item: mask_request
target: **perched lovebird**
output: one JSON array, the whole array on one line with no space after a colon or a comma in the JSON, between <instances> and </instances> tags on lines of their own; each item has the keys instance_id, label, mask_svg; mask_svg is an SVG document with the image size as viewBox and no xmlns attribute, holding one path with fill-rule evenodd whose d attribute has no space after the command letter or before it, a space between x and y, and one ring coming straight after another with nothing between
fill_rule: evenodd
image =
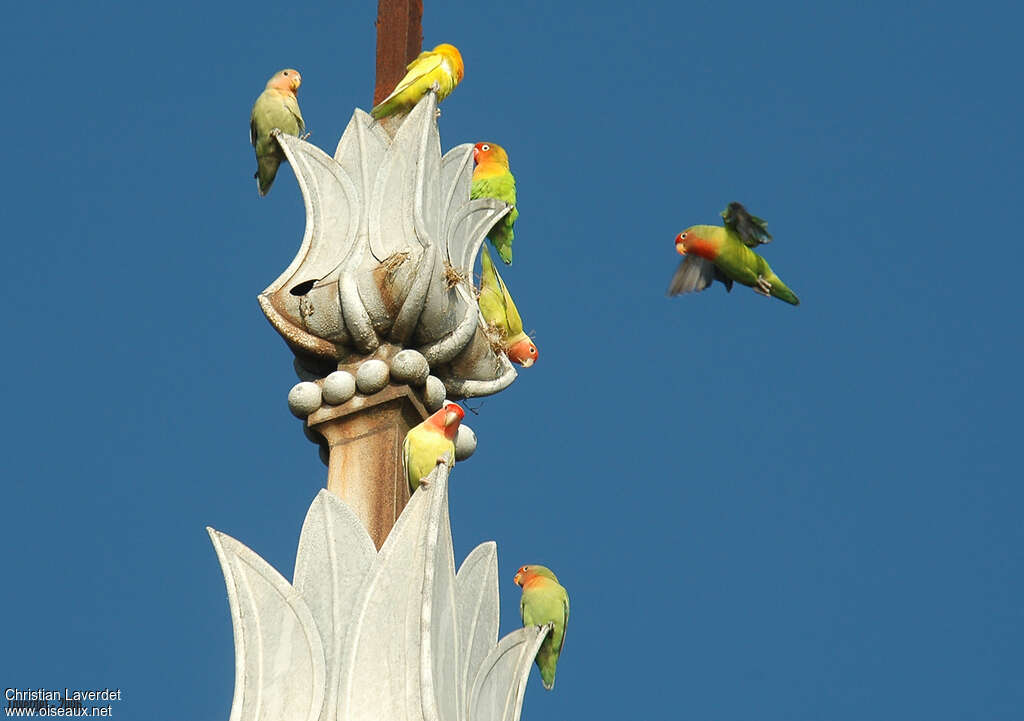
<instances>
[{"instance_id":1,"label":"perched lovebird","mask_svg":"<svg viewBox=\"0 0 1024 721\"><path fill-rule=\"evenodd\" d=\"M500 338L501 348L510 360L525 367L532 365L538 359L538 351L535 344L523 330L523 323L508 289L498 274L485 245L481 250L481 286L478 301L482 316L488 325L495 330Z\"/></svg>"},{"instance_id":2,"label":"perched lovebird","mask_svg":"<svg viewBox=\"0 0 1024 721\"><path fill-rule=\"evenodd\" d=\"M503 148L493 143L480 142L474 146L473 155L476 166L472 175L471 199L484 198L496 198L514 207L487 234L505 264L511 264L512 256L513 226L517 218L515 178L510 171L507 153Z\"/></svg>"},{"instance_id":3,"label":"perched lovebird","mask_svg":"<svg viewBox=\"0 0 1024 721\"><path fill-rule=\"evenodd\" d=\"M464 410L456 403L449 403L409 431L405 438L403 446L403 463L408 481L413 492L419 487L422 478L429 474L442 459L445 453L450 453L451 464L455 463L455 439L460 423L464 417Z\"/></svg>"},{"instance_id":4,"label":"perched lovebird","mask_svg":"<svg viewBox=\"0 0 1024 721\"><path fill-rule=\"evenodd\" d=\"M514 582L523 588L520 608L524 626L552 624L553 628L541 644L536 657L536 663L540 671L544 687L549 691L553 688L558 658L564 646L565 635L569 617L569 599L566 589L558 583L558 579L550 569L540 565L527 565L521 567L514 576Z\"/></svg>"},{"instance_id":5,"label":"perched lovebird","mask_svg":"<svg viewBox=\"0 0 1024 721\"><path fill-rule=\"evenodd\" d=\"M378 120L396 113L410 111L423 96L436 84L438 104L448 96L464 76L464 65L460 52L452 45L444 43L437 46L432 50L422 52L407 67L407 72L389 96L371 110L372 117Z\"/></svg>"},{"instance_id":6,"label":"perched lovebird","mask_svg":"<svg viewBox=\"0 0 1024 721\"><path fill-rule=\"evenodd\" d=\"M256 177L260 196L265 196L271 187L284 154L272 134L275 129L290 135L299 136L305 127L298 103L296 93L301 84L301 74L296 70L291 68L278 71L272 76L255 102L251 113L250 138L255 150L257 165Z\"/></svg>"},{"instance_id":7,"label":"perched lovebird","mask_svg":"<svg viewBox=\"0 0 1024 721\"><path fill-rule=\"evenodd\" d=\"M766 260L749 248L771 239L765 228L764 221L747 213L739 203L732 203L723 214L728 226L697 225L686 229L675 238L675 249L685 257L678 267L667 290L670 296L706 289L714 280L720 280L730 292L734 281L750 287L760 294L775 297L794 305L799 305L799 299L772 270Z\"/></svg>"}]
</instances>

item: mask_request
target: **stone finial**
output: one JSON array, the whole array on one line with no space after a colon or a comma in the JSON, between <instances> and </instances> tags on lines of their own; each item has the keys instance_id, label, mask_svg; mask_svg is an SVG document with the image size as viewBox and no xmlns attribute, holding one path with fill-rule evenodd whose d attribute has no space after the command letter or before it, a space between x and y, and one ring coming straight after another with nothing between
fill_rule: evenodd
<instances>
[{"instance_id":1,"label":"stone finial","mask_svg":"<svg viewBox=\"0 0 1024 721\"><path fill-rule=\"evenodd\" d=\"M234 629L237 679L230 720L276 719L287 721L377 721L381 719L406 719L410 721L518 721L531 664L550 627L524 627L498 640L499 610L497 555L493 541L476 546L456 573L448 508L448 467L441 463L413 496L379 552L351 509L328 491L320 491L311 505L302 528L292 584L252 550L224 533L207 528L224 572Z\"/></svg>"},{"instance_id":2,"label":"stone finial","mask_svg":"<svg viewBox=\"0 0 1024 721\"><path fill-rule=\"evenodd\" d=\"M364 112L356 108L332 158L314 145L288 135L278 139L296 175L304 197L307 219L302 245L289 267L258 298L269 321L297 354L333 360L342 365L352 365L371 356L385 360L412 348L427 361L429 373L443 381L451 398L491 395L507 387L517 375L505 355L494 352L487 340L471 280L474 262L488 230L511 209L498 199L470 199L472 144L462 144L441 156L435 93L428 93L402 123L393 140ZM416 368L416 381L425 374Z\"/></svg>"}]
</instances>

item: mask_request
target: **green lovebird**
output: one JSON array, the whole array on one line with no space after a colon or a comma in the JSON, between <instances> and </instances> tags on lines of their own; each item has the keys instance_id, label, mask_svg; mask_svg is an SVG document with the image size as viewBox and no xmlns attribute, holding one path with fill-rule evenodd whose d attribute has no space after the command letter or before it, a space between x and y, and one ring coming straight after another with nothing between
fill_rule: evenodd
<instances>
[{"instance_id":1,"label":"green lovebird","mask_svg":"<svg viewBox=\"0 0 1024 721\"><path fill-rule=\"evenodd\" d=\"M403 464L410 487L413 492L418 488L423 478L429 474L442 459L446 452L451 454L450 461L454 466L455 460L455 438L461 421L464 417L464 410L456 403L448 403L432 415L409 431L406 435L403 445Z\"/></svg>"},{"instance_id":2,"label":"green lovebird","mask_svg":"<svg viewBox=\"0 0 1024 721\"><path fill-rule=\"evenodd\" d=\"M483 247L481 251L481 285L478 303L482 316L490 328L494 329L500 340L501 349L510 360L525 367L531 366L537 359L539 354L536 346L523 329L523 323L509 291L496 270L487 248Z\"/></svg>"},{"instance_id":3,"label":"green lovebird","mask_svg":"<svg viewBox=\"0 0 1024 721\"><path fill-rule=\"evenodd\" d=\"M748 213L741 204L733 202L722 214L726 226L695 225L678 234L675 239L676 250L685 257L676 270L668 290L669 296L704 290L715 280L720 280L730 292L734 281L750 287L760 294L773 296L793 305L799 305L799 299L772 270L765 259L750 249L771 240L763 220Z\"/></svg>"},{"instance_id":4,"label":"green lovebird","mask_svg":"<svg viewBox=\"0 0 1024 721\"><path fill-rule=\"evenodd\" d=\"M535 660L540 671L543 684L547 690L552 690L554 684L557 662L564 645L565 637L569 616L569 599L566 589L560 585L554 573L546 567L539 565L527 565L521 567L514 576L514 582L523 588L520 608L524 626L530 626L552 624L552 630L541 644Z\"/></svg>"},{"instance_id":5,"label":"green lovebird","mask_svg":"<svg viewBox=\"0 0 1024 721\"><path fill-rule=\"evenodd\" d=\"M275 130L294 136L299 136L305 127L298 103L296 93L301 84L301 75L296 69L279 70L267 83L264 90L258 97L252 109L250 124L250 140L255 149L257 164L256 176L259 196L265 196L271 187L284 154L273 135Z\"/></svg>"},{"instance_id":6,"label":"green lovebird","mask_svg":"<svg viewBox=\"0 0 1024 721\"><path fill-rule=\"evenodd\" d=\"M516 194L515 179L510 169L507 153L503 148L493 143L480 142L474 145L473 155L476 166L472 176L471 199L484 198L495 198L503 201L514 207L489 232L487 237L492 243L505 264L511 264L512 258L513 226L519 214L516 208Z\"/></svg>"}]
</instances>

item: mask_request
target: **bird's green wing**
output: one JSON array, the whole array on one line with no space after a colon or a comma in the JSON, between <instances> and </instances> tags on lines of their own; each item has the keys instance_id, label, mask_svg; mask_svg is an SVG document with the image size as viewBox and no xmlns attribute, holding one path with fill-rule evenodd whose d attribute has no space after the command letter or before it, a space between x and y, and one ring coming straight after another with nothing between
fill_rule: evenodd
<instances>
[{"instance_id":1,"label":"bird's green wing","mask_svg":"<svg viewBox=\"0 0 1024 721\"><path fill-rule=\"evenodd\" d=\"M285 106L297 123L298 131L297 135L302 133L305 128L304 120L301 114L298 103L297 98L293 96L289 96L285 98Z\"/></svg>"},{"instance_id":2,"label":"bird's green wing","mask_svg":"<svg viewBox=\"0 0 1024 721\"><path fill-rule=\"evenodd\" d=\"M511 338L516 337L523 332L523 323L513 300L505 284L495 270L495 274L503 296L509 336Z\"/></svg>"},{"instance_id":3,"label":"bird's green wing","mask_svg":"<svg viewBox=\"0 0 1024 721\"><path fill-rule=\"evenodd\" d=\"M510 323L507 313L506 298L504 287L499 277L485 245L481 250L481 284L478 302L482 315L487 323L497 328L508 338L510 331Z\"/></svg>"}]
</instances>

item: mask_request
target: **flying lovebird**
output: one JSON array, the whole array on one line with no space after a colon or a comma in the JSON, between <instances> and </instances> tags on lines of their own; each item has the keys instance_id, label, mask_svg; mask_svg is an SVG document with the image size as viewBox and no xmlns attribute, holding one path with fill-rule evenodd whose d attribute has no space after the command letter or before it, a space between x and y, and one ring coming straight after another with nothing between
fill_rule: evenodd
<instances>
[{"instance_id":1,"label":"flying lovebird","mask_svg":"<svg viewBox=\"0 0 1024 721\"><path fill-rule=\"evenodd\" d=\"M472 177L470 199L485 198L496 198L513 206L509 213L496 223L487 235L505 264L511 264L512 256L513 226L519 214L516 206L516 195L515 178L510 171L507 153L502 147L493 143L482 142L474 144L473 157L476 164Z\"/></svg>"},{"instance_id":2,"label":"flying lovebird","mask_svg":"<svg viewBox=\"0 0 1024 721\"><path fill-rule=\"evenodd\" d=\"M549 568L539 565L525 565L518 570L513 581L523 589L520 608L524 626L542 626L551 623L552 629L542 643L537 653L535 661L540 671L543 684L546 690L552 690L554 684L557 662L564 645L565 635L569 617L569 599L566 589L558 583L558 579Z\"/></svg>"},{"instance_id":3,"label":"flying lovebird","mask_svg":"<svg viewBox=\"0 0 1024 721\"><path fill-rule=\"evenodd\" d=\"M464 76L464 66L461 54L453 45L443 43L428 51L421 52L407 67L407 73L388 96L371 110L372 117L377 120L402 112L409 112L426 93L436 86L438 104L447 97Z\"/></svg>"},{"instance_id":4,"label":"flying lovebird","mask_svg":"<svg viewBox=\"0 0 1024 721\"><path fill-rule=\"evenodd\" d=\"M772 296L794 305L799 305L799 299L772 270L765 259L750 249L770 240L763 220L751 215L738 203L732 203L722 214L727 226L695 225L678 234L674 241L677 252L685 256L675 272L668 288L669 296L704 290L715 280L721 281L730 292L734 281L752 288L761 295Z\"/></svg>"},{"instance_id":5,"label":"flying lovebird","mask_svg":"<svg viewBox=\"0 0 1024 721\"><path fill-rule=\"evenodd\" d=\"M525 367L531 366L537 359L539 354L536 346L530 338L523 330L523 323L507 287L498 274L485 245L481 250L481 284L478 304L482 315L488 326L494 330L498 337L502 350L510 360Z\"/></svg>"},{"instance_id":6,"label":"flying lovebird","mask_svg":"<svg viewBox=\"0 0 1024 721\"><path fill-rule=\"evenodd\" d=\"M301 75L297 70L289 68L278 71L272 76L256 100L252 109L250 124L250 140L255 149L257 169L254 177L258 180L258 191L260 196L265 196L271 187L284 154L273 135L275 130L297 137L303 132L305 125L299 107L296 93L301 84Z\"/></svg>"},{"instance_id":7,"label":"flying lovebird","mask_svg":"<svg viewBox=\"0 0 1024 721\"><path fill-rule=\"evenodd\" d=\"M443 458L446 453L450 453L450 463L455 464L455 439L460 423L464 417L464 410L456 403L449 403L412 429L406 435L403 446L403 464L411 491L415 492L423 478L430 473Z\"/></svg>"}]
</instances>

